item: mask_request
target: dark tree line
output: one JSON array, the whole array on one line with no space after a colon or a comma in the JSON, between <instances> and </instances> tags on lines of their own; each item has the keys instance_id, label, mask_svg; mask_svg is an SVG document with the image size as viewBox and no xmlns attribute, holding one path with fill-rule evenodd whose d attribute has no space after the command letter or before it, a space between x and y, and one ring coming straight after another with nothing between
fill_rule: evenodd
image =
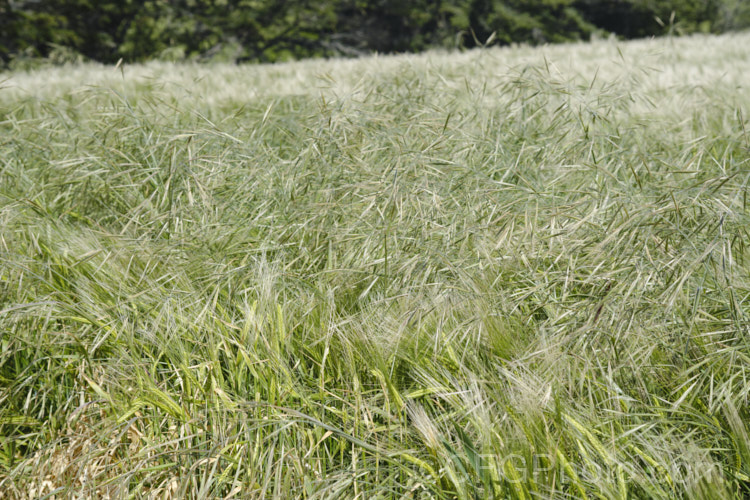
<instances>
[{"instance_id":1,"label":"dark tree line","mask_svg":"<svg viewBox=\"0 0 750 500\"><path fill-rule=\"evenodd\" d=\"M0 0L0 65L37 58L47 58L61 62L80 58L112 63L119 60L140 61L154 58L181 59L185 58L242 61L275 61L303 57L420 51L432 47L471 47L488 42L507 44L515 42L540 43L585 39L595 32L614 33L625 38L643 37L668 33L717 32L750 27L750 0L269 0Z\"/></svg>"}]
</instances>

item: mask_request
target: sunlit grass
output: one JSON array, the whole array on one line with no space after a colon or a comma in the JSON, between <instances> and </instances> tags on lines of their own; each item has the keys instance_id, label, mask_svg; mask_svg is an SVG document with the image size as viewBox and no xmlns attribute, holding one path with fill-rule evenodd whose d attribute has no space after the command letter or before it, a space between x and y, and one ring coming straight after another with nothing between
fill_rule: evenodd
<instances>
[{"instance_id":1,"label":"sunlit grass","mask_svg":"<svg viewBox=\"0 0 750 500\"><path fill-rule=\"evenodd\" d=\"M748 182L749 178L750 34L722 36L504 49L264 66L79 66L0 75L0 492L6 497L299 498L728 498L750 495L750 305Z\"/></svg>"}]
</instances>

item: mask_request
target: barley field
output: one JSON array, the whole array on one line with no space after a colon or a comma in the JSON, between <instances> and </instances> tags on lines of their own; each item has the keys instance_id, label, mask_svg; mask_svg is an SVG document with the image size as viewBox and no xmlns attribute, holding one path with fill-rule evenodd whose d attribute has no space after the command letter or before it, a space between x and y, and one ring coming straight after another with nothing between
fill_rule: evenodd
<instances>
[{"instance_id":1,"label":"barley field","mask_svg":"<svg viewBox=\"0 0 750 500\"><path fill-rule=\"evenodd\" d=\"M51 67L0 75L0 498L276 498L325 499L740 498L750 495L750 213L746 205L750 173L750 32L730 35L510 48L251 66L168 64Z\"/></svg>"}]
</instances>

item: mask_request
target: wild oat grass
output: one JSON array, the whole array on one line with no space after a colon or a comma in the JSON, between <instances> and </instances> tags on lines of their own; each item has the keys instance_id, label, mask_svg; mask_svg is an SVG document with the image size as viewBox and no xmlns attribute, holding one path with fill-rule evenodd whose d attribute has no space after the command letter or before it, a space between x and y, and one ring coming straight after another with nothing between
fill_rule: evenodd
<instances>
[{"instance_id":1,"label":"wild oat grass","mask_svg":"<svg viewBox=\"0 0 750 500\"><path fill-rule=\"evenodd\" d=\"M76 66L0 75L0 491L5 498L728 498L750 495L750 315L749 209L750 34L504 49L264 66Z\"/></svg>"}]
</instances>

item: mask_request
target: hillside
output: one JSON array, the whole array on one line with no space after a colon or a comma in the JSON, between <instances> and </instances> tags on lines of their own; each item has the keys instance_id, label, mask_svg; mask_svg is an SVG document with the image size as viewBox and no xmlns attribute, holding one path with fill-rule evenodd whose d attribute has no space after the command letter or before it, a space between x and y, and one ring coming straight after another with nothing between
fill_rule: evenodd
<instances>
[{"instance_id":1,"label":"hillside","mask_svg":"<svg viewBox=\"0 0 750 500\"><path fill-rule=\"evenodd\" d=\"M750 495L750 316L749 208L750 33L512 48L264 65L82 65L0 74L0 488L4 497L299 498L737 498Z\"/></svg>"}]
</instances>

